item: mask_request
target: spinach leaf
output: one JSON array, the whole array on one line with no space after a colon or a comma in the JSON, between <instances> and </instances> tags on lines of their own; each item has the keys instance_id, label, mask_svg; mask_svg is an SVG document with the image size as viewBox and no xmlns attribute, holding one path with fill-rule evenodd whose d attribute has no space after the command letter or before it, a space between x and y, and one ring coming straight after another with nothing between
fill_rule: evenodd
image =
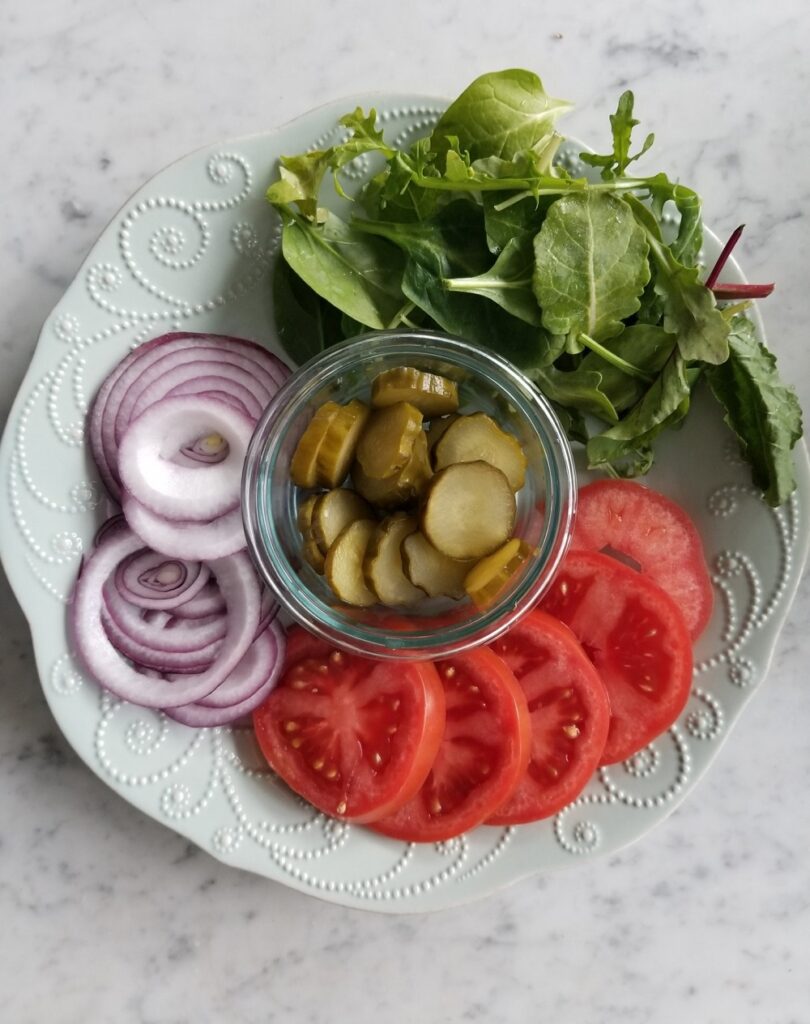
<instances>
[{"instance_id":1,"label":"spinach leaf","mask_svg":"<svg viewBox=\"0 0 810 1024\"><path fill-rule=\"evenodd\" d=\"M541 326L541 314L532 289L534 262L531 239L525 236L521 238L512 238L488 270L476 276L447 278L443 281L444 287L450 291L479 295L496 303L509 313L521 320L537 326Z\"/></svg>"},{"instance_id":2,"label":"spinach leaf","mask_svg":"<svg viewBox=\"0 0 810 1024\"><path fill-rule=\"evenodd\" d=\"M381 239L370 237L356 230L332 213L327 213L324 222L316 225L283 209L282 253L289 266L312 289L342 312L367 327L381 329L399 322L400 312L406 304L401 287L403 260L397 249Z\"/></svg>"},{"instance_id":3,"label":"spinach leaf","mask_svg":"<svg viewBox=\"0 0 810 1024\"><path fill-rule=\"evenodd\" d=\"M586 445L589 437L587 426L585 418L578 410L569 408L552 401L552 406L564 430L570 441Z\"/></svg>"},{"instance_id":4,"label":"spinach leaf","mask_svg":"<svg viewBox=\"0 0 810 1024\"><path fill-rule=\"evenodd\" d=\"M444 263L436 254L422 250L412 252L406 263L402 284L404 294L443 330L460 336L472 344L494 350L525 370L545 365L553 360L558 351L554 346L554 340L540 327L535 327L515 319L494 303L477 295L451 292L443 287Z\"/></svg>"},{"instance_id":5,"label":"spinach leaf","mask_svg":"<svg viewBox=\"0 0 810 1024\"><path fill-rule=\"evenodd\" d=\"M638 310L643 289L649 278L648 244L631 211L622 199L605 192L590 191L562 197L553 203L534 242L535 266L533 281L534 293L543 312L543 324L552 333L577 337L584 333L598 341L614 336L623 330L622 321Z\"/></svg>"},{"instance_id":6,"label":"spinach leaf","mask_svg":"<svg viewBox=\"0 0 810 1024\"><path fill-rule=\"evenodd\" d=\"M556 197L540 197L528 196L505 207L501 205L503 197L497 193L483 193L481 199L483 210L487 244L491 252L498 254L514 239L533 238L539 230L549 207Z\"/></svg>"},{"instance_id":7,"label":"spinach leaf","mask_svg":"<svg viewBox=\"0 0 810 1024\"><path fill-rule=\"evenodd\" d=\"M674 336L667 334L662 327L645 324L636 324L628 327L617 337L610 340L608 347L612 353L641 371L653 377L660 372L671 355L675 344ZM643 380L629 375L597 354L590 351L581 361L579 369L583 371L598 371L601 375L600 390L607 396L616 412L621 413L637 403L646 390Z\"/></svg>"},{"instance_id":8,"label":"spinach leaf","mask_svg":"<svg viewBox=\"0 0 810 1024\"><path fill-rule=\"evenodd\" d=\"M329 346L343 339L340 313L336 308L325 301L295 274L282 256L277 259L273 275L273 307L277 332L283 348L295 363L302 364Z\"/></svg>"},{"instance_id":9,"label":"spinach leaf","mask_svg":"<svg viewBox=\"0 0 810 1024\"><path fill-rule=\"evenodd\" d=\"M582 413L588 413L608 423L617 423L618 415L608 396L602 390L602 375L599 371L578 369L567 371L560 370L553 366L529 370L529 375L544 395L551 401Z\"/></svg>"},{"instance_id":10,"label":"spinach leaf","mask_svg":"<svg viewBox=\"0 0 810 1024\"><path fill-rule=\"evenodd\" d=\"M602 155L582 152L579 157L588 165L602 168L601 173L602 180L610 180L623 176L628 165L643 156L650 148L654 141L654 134L648 134L639 152L631 157L630 150L632 131L640 122L633 117L634 95L630 90L623 92L618 102L616 113L610 115L613 143L613 150L610 154Z\"/></svg>"},{"instance_id":11,"label":"spinach leaf","mask_svg":"<svg viewBox=\"0 0 810 1024\"><path fill-rule=\"evenodd\" d=\"M615 426L588 441L587 454L590 467L612 466L622 475L636 475L640 472L646 472L652 462L651 442L665 427L682 418L689 406L691 384L683 358L676 349L668 359L661 373L639 401ZM622 466L622 460L627 460L627 465Z\"/></svg>"},{"instance_id":12,"label":"spinach leaf","mask_svg":"<svg viewBox=\"0 0 810 1024\"><path fill-rule=\"evenodd\" d=\"M447 109L433 130L432 149L443 154L448 148L448 136L456 138L460 147L468 151L472 159L494 156L509 159L519 152L535 148L552 132L556 119L571 107L571 103L548 97L538 75L519 69L511 69L479 76Z\"/></svg>"},{"instance_id":13,"label":"spinach leaf","mask_svg":"<svg viewBox=\"0 0 810 1024\"><path fill-rule=\"evenodd\" d=\"M713 294L699 281L697 268L689 268L679 263L670 249L663 242L657 220L652 212L634 196L627 196L625 200L630 207L649 244L650 255L656 266L654 289L663 301L663 326L670 333L677 335L680 352L685 360L721 364L728 358L728 325L717 307Z\"/></svg>"},{"instance_id":14,"label":"spinach leaf","mask_svg":"<svg viewBox=\"0 0 810 1024\"><path fill-rule=\"evenodd\" d=\"M393 243L406 254L411 255L434 267L438 267L440 277L450 277L456 274L475 275L483 272L489 265L491 257L484 240L483 214L480 207L466 198L460 198L445 206L429 219L417 222L375 221L357 218L352 221L352 227L360 233L381 238Z\"/></svg>"},{"instance_id":15,"label":"spinach leaf","mask_svg":"<svg viewBox=\"0 0 810 1024\"><path fill-rule=\"evenodd\" d=\"M802 434L802 414L795 391L782 383L778 374L775 357L757 339L753 323L744 316L738 314L732 320L729 342L730 354L727 363L707 369L707 378L712 391L725 410L725 420L738 436L745 456L751 465L754 484L764 492L765 501L776 508L785 502L796 487L791 451Z\"/></svg>"}]
</instances>

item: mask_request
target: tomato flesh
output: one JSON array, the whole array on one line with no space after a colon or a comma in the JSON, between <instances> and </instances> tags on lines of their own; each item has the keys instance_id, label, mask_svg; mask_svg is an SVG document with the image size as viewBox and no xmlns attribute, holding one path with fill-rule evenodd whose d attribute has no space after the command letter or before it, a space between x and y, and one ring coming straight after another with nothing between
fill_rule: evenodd
<instances>
[{"instance_id":1,"label":"tomato flesh","mask_svg":"<svg viewBox=\"0 0 810 1024\"><path fill-rule=\"evenodd\" d=\"M393 814L372 824L371 828L394 838L416 842L433 842L447 840L473 828L487 819L513 792L527 765L530 751L530 724L525 696L505 662L484 647L441 661L437 666L444 689L446 717L443 739L428 777L416 795Z\"/></svg>"},{"instance_id":2,"label":"tomato flesh","mask_svg":"<svg viewBox=\"0 0 810 1024\"><path fill-rule=\"evenodd\" d=\"M567 556L539 607L568 625L597 669L610 697L611 716L609 733L601 761L602 765L626 760L674 723L689 698L692 674L691 638L675 601L642 574L603 554L571 551Z\"/></svg>"},{"instance_id":3,"label":"tomato flesh","mask_svg":"<svg viewBox=\"0 0 810 1024\"><path fill-rule=\"evenodd\" d=\"M577 516L570 549L604 552L624 557L671 596L680 609L693 640L703 632L712 614L713 592L700 537L692 521L681 507L663 495L635 482L619 480L600 480L579 489Z\"/></svg>"},{"instance_id":4,"label":"tomato flesh","mask_svg":"<svg viewBox=\"0 0 810 1024\"><path fill-rule=\"evenodd\" d=\"M578 796L598 766L606 743L610 719L610 707L607 692L598 673L571 631L559 621L537 609L522 618L510 631L492 644L491 649L502 658L513 672L527 699L532 729L530 763L512 795L486 822L493 825L512 825L534 821L554 815Z\"/></svg>"},{"instance_id":5,"label":"tomato flesh","mask_svg":"<svg viewBox=\"0 0 810 1024\"><path fill-rule=\"evenodd\" d=\"M293 649L297 659L289 665L274 691L252 717L258 744L271 767L293 790L323 812L350 822L364 823L391 813L415 794L427 778L442 738L444 726L444 693L436 669L430 661L397 663L367 659L332 648L326 655L320 640L305 651L303 640Z\"/></svg>"}]
</instances>

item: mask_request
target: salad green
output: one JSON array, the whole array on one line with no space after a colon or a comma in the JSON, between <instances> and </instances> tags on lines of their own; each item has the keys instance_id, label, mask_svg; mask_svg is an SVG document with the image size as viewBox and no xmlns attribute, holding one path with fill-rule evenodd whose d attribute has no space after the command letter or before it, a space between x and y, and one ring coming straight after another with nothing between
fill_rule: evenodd
<instances>
[{"instance_id":1,"label":"salad green","mask_svg":"<svg viewBox=\"0 0 810 1024\"><path fill-rule=\"evenodd\" d=\"M346 137L329 148L282 158L267 196L282 218L282 259L276 263L274 302L280 339L291 356L300 362L346 336L403 325L436 327L494 349L517 364L553 402L571 438L586 445L589 464L613 475L636 476L653 464L655 437L687 416L695 383L705 376L752 467L753 478L770 504L781 505L795 488L791 451L803 429L796 395L780 382L773 355L762 347L740 305L722 310L711 288L737 234L706 284L697 263L702 243L701 202L696 192L661 173L646 177L629 175L628 168L653 146L652 133L633 154L634 97L625 91L611 117L612 151L580 154L583 162L599 172L598 181L572 175L554 158L563 139L554 125L571 104L548 96L535 73L516 69L481 75L447 108L430 135L401 150L386 142L373 111L356 110L339 119ZM376 168L343 217L323 207L322 194L330 178L336 196L347 201L340 170L361 155ZM766 286L735 286L735 296L767 295ZM676 212L677 230L666 230L669 210Z\"/></svg>"}]
</instances>

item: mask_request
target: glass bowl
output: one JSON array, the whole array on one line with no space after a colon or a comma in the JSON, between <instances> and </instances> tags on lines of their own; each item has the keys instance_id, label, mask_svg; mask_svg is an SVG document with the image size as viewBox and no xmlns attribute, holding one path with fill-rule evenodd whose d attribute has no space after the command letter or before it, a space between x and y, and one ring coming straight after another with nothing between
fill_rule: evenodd
<instances>
[{"instance_id":1,"label":"glass bowl","mask_svg":"<svg viewBox=\"0 0 810 1024\"><path fill-rule=\"evenodd\" d=\"M575 472L569 443L550 405L524 375L499 355L476 348L459 338L433 332L395 330L359 336L322 352L290 377L264 412L248 449L242 483L242 506L248 549L256 567L290 617L316 635L345 650L371 657L409 659L445 657L490 642L530 610L548 587L569 543L576 503ZM322 577L302 558L302 538L297 525L298 509L309 493L293 485L289 474L291 458L301 435L317 408L329 399L343 404L355 398L369 402L371 382L381 371L406 365L452 378L458 383L461 412L483 411L517 437L528 459L526 483L518 494L514 534L525 540L535 551L487 608L476 608L469 599L427 598L411 608L358 608L341 604Z\"/></svg>"}]
</instances>

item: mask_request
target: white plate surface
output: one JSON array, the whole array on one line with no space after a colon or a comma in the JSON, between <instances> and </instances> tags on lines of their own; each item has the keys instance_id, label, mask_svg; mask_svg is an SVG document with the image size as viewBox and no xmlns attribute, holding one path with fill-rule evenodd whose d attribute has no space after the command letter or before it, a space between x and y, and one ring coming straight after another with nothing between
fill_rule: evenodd
<instances>
[{"instance_id":1,"label":"white plate surface","mask_svg":"<svg viewBox=\"0 0 810 1024\"><path fill-rule=\"evenodd\" d=\"M223 861L337 903L392 912L435 910L478 897L527 874L579 863L632 842L671 812L707 769L747 701L763 681L807 554L810 477L803 443L796 451L799 491L785 508L772 511L756 496L734 440L713 401L701 393L684 429L661 441L657 466L647 481L683 504L695 519L704 540L716 590L715 618L697 646L693 694L678 724L628 763L601 770L580 798L551 820L514 829L484 828L450 842L420 847L392 841L313 812L264 770L249 733L224 729L192 731L152 712L116 701L81 674L67 645L65 604L83 552L110 509L83 441L86 406L104 376L133 345L168 330L212 331L255 338L276 351L268 284L278 238L276 220L263 195L278 156L333 141L337 116L358 105L378 108L387 136L402 143L429 129L443 103L422 97L359 96L321 108L274 132L203 149L166 168L133 196L109 225L47 322L8 421L0 454L5 496L0 503L0 532L4 565L31 627L42 688L60 727L80 758L122 797ZM349 186L367 170L362 162L348 169ZM706 237L706 261L719 252L716 238Z\"/></svg>"}]
</instances>

